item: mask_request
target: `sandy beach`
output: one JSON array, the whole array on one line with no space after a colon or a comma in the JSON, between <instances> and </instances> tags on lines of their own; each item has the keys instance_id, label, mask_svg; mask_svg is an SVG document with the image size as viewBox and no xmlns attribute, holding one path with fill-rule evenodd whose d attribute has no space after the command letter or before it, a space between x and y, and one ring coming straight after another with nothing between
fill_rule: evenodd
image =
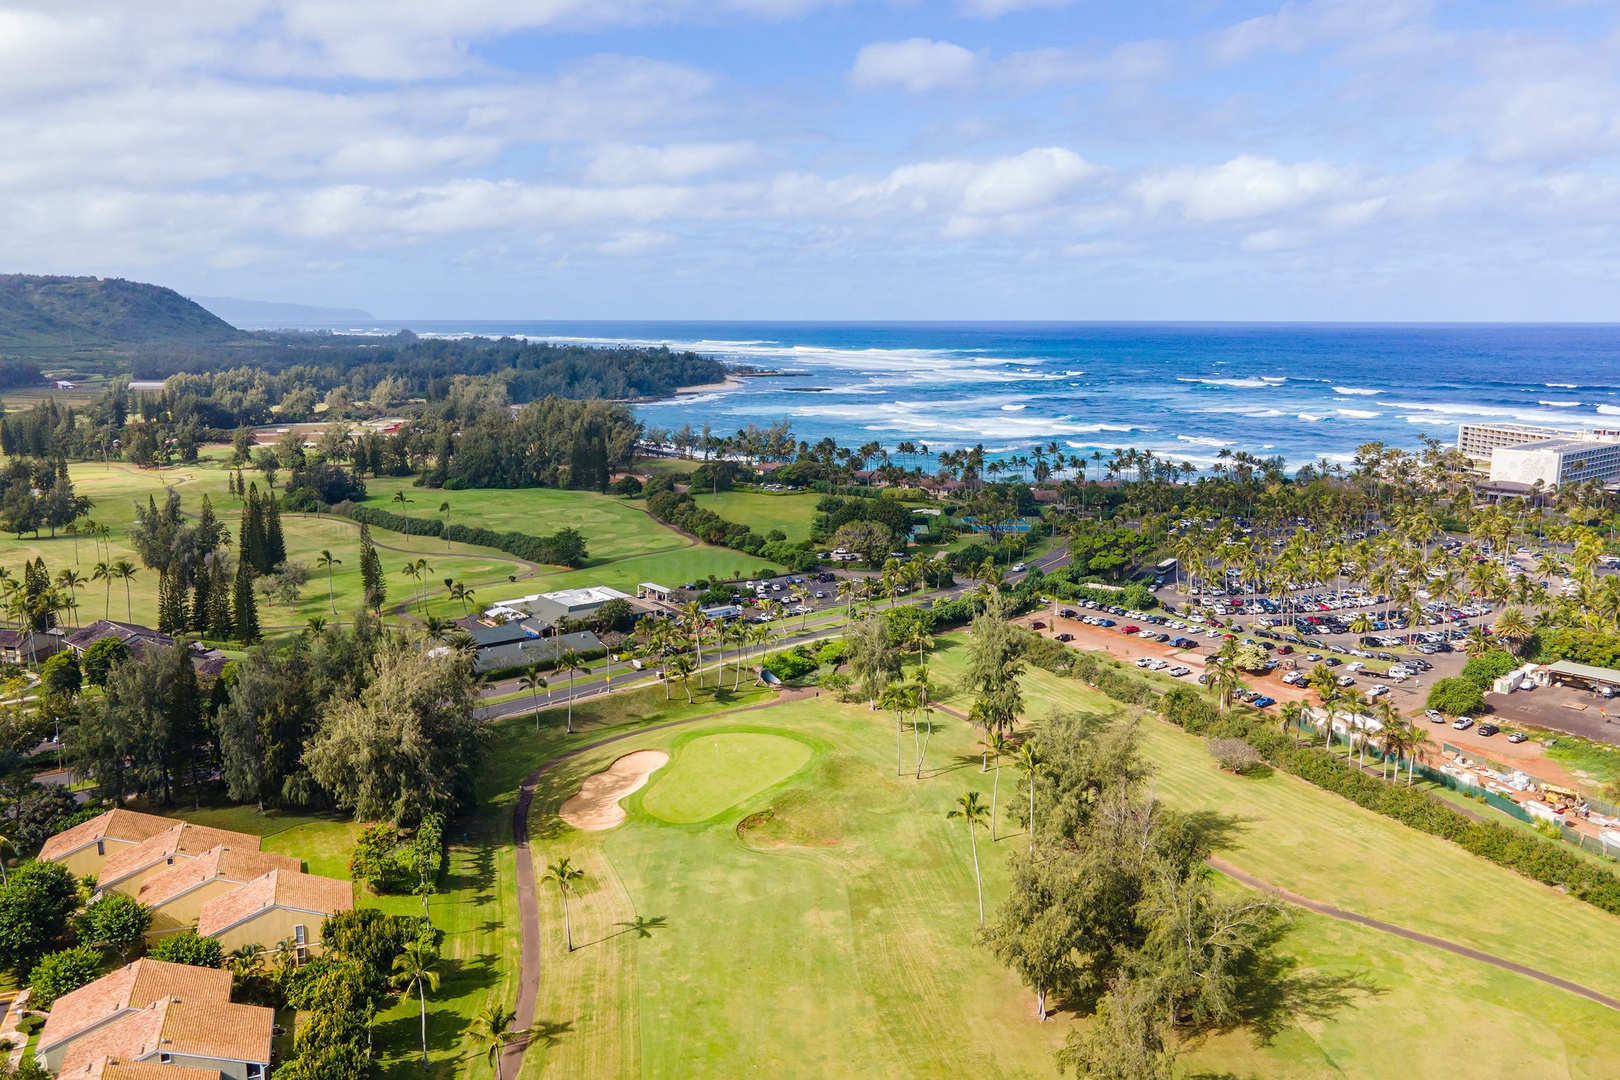
<instances>
[{"instance_id":1,"label":"sandy beach","mask_svg":"<svg viewBox=\"0 0 1620 1080\"><path fill-rule=\"evenodd\" d=\"M744 385L739 379L728 377L720 382L691 386L680 387L676 389L675 394L694 394L737 389Z\"/></svg>"}]
</instances>

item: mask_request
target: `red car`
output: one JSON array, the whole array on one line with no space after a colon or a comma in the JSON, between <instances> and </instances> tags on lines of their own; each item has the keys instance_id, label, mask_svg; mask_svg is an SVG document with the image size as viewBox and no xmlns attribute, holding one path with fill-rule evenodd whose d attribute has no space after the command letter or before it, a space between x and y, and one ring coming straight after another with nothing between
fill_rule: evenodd
<instances>
[{"instance_id":1,"label":"red car","mask_svg":"<svg viewBox=\"0 0 1620 1080\"><path fill-rule=\"evenodd\" d=\"M1130 635L1138 633L1140 631L1140 627L1133 625L1128 625L1122 628L1121 632L1126 635Z\"/></svg>"}]
</instances>

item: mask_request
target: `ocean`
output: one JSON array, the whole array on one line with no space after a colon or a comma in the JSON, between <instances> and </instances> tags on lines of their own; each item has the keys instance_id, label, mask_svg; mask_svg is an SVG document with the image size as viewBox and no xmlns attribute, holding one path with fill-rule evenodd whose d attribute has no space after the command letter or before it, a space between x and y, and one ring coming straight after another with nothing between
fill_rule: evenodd
<instances>
[{"instance_id":1,"label":"ocean","mask_svg":"<svg viewBox=\"0 0 1620 1080\"><path fill-rule=\"evenodd\" d=\"M995 454L1023 453L1054 441L1067 452L1132 447L1207 468L1222 448L1285 457L1292 468L1319 459L1348 463L1359 445L1372 441L1413 449L1422 434L1454 444L1459 421L1513 421L1567 428L1620 427L1620 325L1465 325L629 322L534 321L416 322L353 329L390 331L406 324L419 333L512 335L593 344L664 344L783 374L743 380L739 389L685 395L637 407L641 419L655 427L709 424L717 434L788 419L797 437L812 441L830 435L842 444L923 442L934 452L982 443Z\"/></svg>"}]
</instances>

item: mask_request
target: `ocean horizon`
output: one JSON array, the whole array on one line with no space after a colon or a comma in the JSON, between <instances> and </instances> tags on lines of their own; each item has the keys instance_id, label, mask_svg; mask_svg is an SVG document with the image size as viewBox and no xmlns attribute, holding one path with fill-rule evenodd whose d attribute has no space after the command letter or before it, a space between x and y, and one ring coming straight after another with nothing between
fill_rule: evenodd
<instances>
[{"instance_id":1,"label":"ocean horizon","mask_svg":"<svg viewBox=\"0 0 1620 1080\"><path fill-rule=\"evenodd\" d=\"M1033 445L1055 442L1068 453L1131 447L1206 469L1223 449L1286 457L1292 469L1317 459L1346 464L1367 441L1414 449L1421 435L1454 444L1458 422L1518 422L1574 430L1620 426L1620 323L856 322L524 320L380 320L371 326L310 326L345 333L413 332L449 336L506 336L594 345L667 345L780 375L745 379L739 387L637 405L638 416L652 427L710 426L719 435L789 419L798 438L832 437L845 444L923 442L933 451L983 444L991 454L1027 453Z\"/></svg>"}]
</instances>

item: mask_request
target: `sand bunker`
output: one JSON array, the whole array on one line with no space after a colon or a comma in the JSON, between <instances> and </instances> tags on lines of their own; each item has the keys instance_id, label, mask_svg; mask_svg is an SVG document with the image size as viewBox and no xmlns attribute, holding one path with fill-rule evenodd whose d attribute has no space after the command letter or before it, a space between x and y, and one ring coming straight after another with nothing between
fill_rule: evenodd
<instances>
[{"instance_id":1,"label":"sand bunker","mask_svg":"<svg viewBox=\"0 0 1620 1080\"><path fill-rule=\"evenodd\" d=\"M641 750L620 757L606 770L586 778L577 794L564 802L558 814L567 823L581 830L597 831L613 828L628 816L618 801L645 785L650 775L669 761L669 754L659 750Z\"/></svg>"}]
</instances>

